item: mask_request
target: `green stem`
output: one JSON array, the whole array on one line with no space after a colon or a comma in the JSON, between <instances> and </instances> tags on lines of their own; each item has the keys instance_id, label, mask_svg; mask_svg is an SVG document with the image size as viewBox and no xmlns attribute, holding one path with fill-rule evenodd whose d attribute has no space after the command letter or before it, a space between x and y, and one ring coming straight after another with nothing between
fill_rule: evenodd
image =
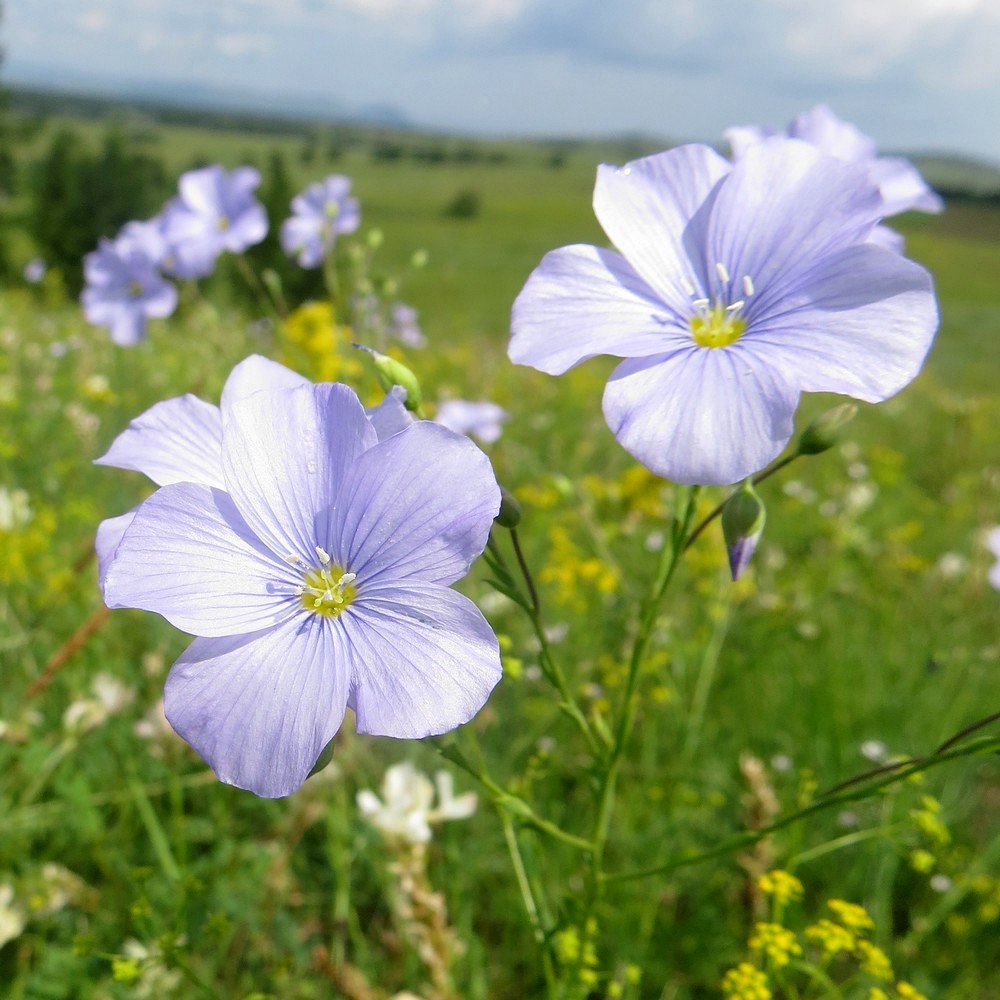
<instances>
[{"instance_id":1,"label":"green stem","mask_svg":"<svg viewBox=\"0 0 1000 1000\"><path fill-rule=\"evenodd\" d=\"M548 943L548 933L543 921L540 906L530 879L528 875L512 818L505 810L500 809L499 813L508 850L525 909L533 931L534 938L540 949L547 994L550 1000L554 1000L558 995L556 978Z\"/></svg>"},{"instance_id":2,"label":"green stem","mask_svg":"<svg viewBox=\"0 0 1000 1000\"><path fill-rule=\"evenodd\" d=\"M923 758L912 758L897 765L889 775L884 774L885 769L879 769L839 786L843 791L829 793L805 807L783 817L768 826L731 837L716 847L704 852L685 856L662 864L615 874L604 874L603 880L610 883L635 880L655 875L663 874L725 856L753 845L776 832L812 815L833 807L869 797L873 792L906 779L911 775L963 757L1000 751L1000 737L995 737ZM882 774L881 779L860 789L853 787L860 779Z\"/></svg>"},{"instance_id":3,"label":"green stem","mask_svg":"<svg viewBox=\"0 0 1000 1000\"><path fill-rule=\"evenodd\" d=\"M633 647L624 692L622 706L613 740L611 755L601 788L594 838L593 874L598 881L603 851L607 838L614 798L617 775L634 722L636 707L635 691L641 666L647 655L661 604L685 548L683 542L693 515L698 488L692 487L687 490L682 516L675 522L670 546L664 548L656 578L641 613L639 629Z\"/></svg>"}]
</instances>

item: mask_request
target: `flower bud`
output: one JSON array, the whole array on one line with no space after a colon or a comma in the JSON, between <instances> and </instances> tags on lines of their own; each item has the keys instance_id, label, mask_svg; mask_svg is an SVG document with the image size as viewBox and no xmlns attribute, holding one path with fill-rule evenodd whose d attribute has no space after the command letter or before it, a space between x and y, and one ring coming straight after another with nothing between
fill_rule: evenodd
<instances>
[{"instance_id":1,"label":"flower bud","mask_svg":"<svg viewBox=\"0 0 1000 1000\"><path fill-rule=\"evenodd\" d=\"M397 360L378 352L374 352L374 365L379 382L385 392L390 393L394 386L400 386L406 391L406 398L404 404L409 411L416 413L420 411L422 400L422 392L416 375L406 366Z\"/></svg>"},{"instance_id":2,"label":"flower bud","mask_svg":"<svg viewBox=\"0 0 1000 1000\"><path fill-rule=\"evenodd\" d=\"M510 529L516 527L522 519L522 508L514 496L505 488L501 486L501 502L499 511L494 520L499 526Z\"/></svg>"},{"instance_id":3,"label":"flower bud","mask_svg":"<svg viewBox=\"0 0 1000 1000\"><path fill-rule=\"evenodd\" d=\"M798 441L798 454L809 455L817 454L829 449L839 441L842 428L853 419L857 412L857 405L853 403L844 403L825 412L812 421L803 432Z\"/></svg>"},{"instance_id":4,"label":"flower bud","mask_svg":"<svg viewBox=\"0 0 1000 1000\"><path fill-rule=\"evenodd\" d=\"M739 490L730 496L723 507L721 522L733 581L739 579L749 563L765 525L766 519L766 511L763 503L753 487L749 479Z\"/></svg>"}]
</instances>

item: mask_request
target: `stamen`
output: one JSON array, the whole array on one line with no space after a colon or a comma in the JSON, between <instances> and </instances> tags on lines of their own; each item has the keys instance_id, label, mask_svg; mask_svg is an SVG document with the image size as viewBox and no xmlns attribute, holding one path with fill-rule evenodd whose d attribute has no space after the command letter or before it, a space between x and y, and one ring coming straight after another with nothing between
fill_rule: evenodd
<instances>
[{"instance_id":1,"label":"stamen","mask_svg":"<svg viewBox=\"0 0 1000 1000\"><path fill-rule=\"evenodd\" d=\"M717 261L715 268L720 280L724 283L729 283L731 279L728 271L723 263Z\"/></svg>"},{"instance_id":2,"label":"stamen","mask_svg":"<svg viewBox=\"0 0 1000 1000\"><path fill-rule=\"evenodd\" d=\"M708 307L710 304L710 300L707 298L698 298L693 301L693 305L697 308L700 309Z\"/></svg>"},{"instance_id":3,"label":"stamen","mask_svg":"<svg viewBox=\"0 0 1000 1000\"><path fill-rule=\"evenodd\" d=\"M687 277L681 277L681 284L683 289L688 296L693 298L696 293L696 289L692 282Z\"/></svg>"},{"instance_id":4,"label":"stamen","mask_svg":"<svg viewBox=\"0 0 1000 1000\"><path fill-rule=\"evenodd\" d=\"M747 297L750 297L754 295L755 291L752 279L749 275L744 275L742 280L743 288Z\"/></svg>"},{"instance_id":5,"label":"stamen","mask_svg":"<svg viewBox=\"0 0 1000 1000\"><path fill-rule=\"evenodd\" d=\"M298 555L292 553L285 556L284 560L291 565L302 570L308 570L309 568L308 564L303 561Z\"/></svg>"},{"instance_id":6,"label":"stamen","mask_svg":"<svg viewBox=\"0 0 1000 1000\"><path fill-rule=\"evenodd\" d=\"M725 309L726 312L737 312L743 308L745 304L745 300L738 300L738 301L727 306Z\"/></svg>"},{"instance_id":7,"label":"stamen","mask_svg":"<svg viewBox=\"0 0 1000 1000\"><path fill-rule=\"evenodd\" d=\"M314 547L320 562L327 566L331 561L331 556L321 547L318 545Z\"/></svg>"}]
</instances>

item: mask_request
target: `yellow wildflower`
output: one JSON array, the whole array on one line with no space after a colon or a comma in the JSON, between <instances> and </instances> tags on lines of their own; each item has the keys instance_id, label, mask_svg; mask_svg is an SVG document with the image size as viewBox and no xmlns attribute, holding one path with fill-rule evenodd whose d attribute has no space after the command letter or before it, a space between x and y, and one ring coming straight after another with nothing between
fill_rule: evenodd
<instances>
[{"instance_id":1,"label":"yellow wildflower","mask_svg":"<svg viewBox=\"0 0 1000 1000\"><path fill-rule=\"evenodd\" d=\"M737 966L727 971L722 981L722 988L725 1000L772 1000L773 995L769 988L766 974L747 962L742 962Z\"/></svg>"},{"instance_id":2,"label":"yellow wildflower","mask_svg":"<svg viewBox=\"0 0 1000 1000\"><path fill-rule=\"evenodd\" d=\"M827 904L830 909L834 911L837 919L844 927L856 932L862 932L874 928L874 923L865 909L859 905L838 899L830 899Z\"/></svg>"},{"instance_id":3,"label":"yellow wildflower","mask_svg":"<svg viewBox=\"0 0 1000 1000\"><path fill-rule=\"evenodd\" d=\"M862 971L874 978L884 981L891 981L893 977L893 971L891 961L882 949L866 940L859 940L857 944L861 960L860 964Z\"/></svg>"},{"instance_id":4,"label":"yellow wildflower","mask_svg":"<svg viewBox=\"0 0 1000 1000\"><path fill-rule=\"evenodd\" d=\"M821 946L826 956L831 957L843 952L853 952L857 945L856 935L850 930L825 918L823 918L806 928L805 935L809 940L814 942Z\"/></svg>"},{"instance_id":5,"label":"yellow wildflower","mask_svg":"<svg viewBox=\"0 0 1000 1000\"><path fill-rule=\"evenodd\" d=\"M763 893L771 897L777 906L783 906L792 901L801 899L804 891L801 881L793 875L783 870L775 869L760 876L758 880L758 886Z\"/></svg>"},{"instance_id":6,"label":"yellow wildflower","mask_svg":"<svg viewBox=\"0 0 1000 1000\"><path fill-rule=\"evenodd\" d=\"M756 924L754 931L748 942L750 950L766 956L775 968L782 968L790 962L791 958L802 954L802 949L797 940L794 932L776 923L761 922Z\"/></svg>"},{"instance_id":7,"label":"yellow wildflower","mask_svg":"<svg viewBox=\"0 0 1000 1000\"><path fill-rule=\"evenodd\" d=\"M904 981L896 982L895 988L898 997L902 1000L927 1000L927 998L908 982Z\"/></svg>"}]
</instances>

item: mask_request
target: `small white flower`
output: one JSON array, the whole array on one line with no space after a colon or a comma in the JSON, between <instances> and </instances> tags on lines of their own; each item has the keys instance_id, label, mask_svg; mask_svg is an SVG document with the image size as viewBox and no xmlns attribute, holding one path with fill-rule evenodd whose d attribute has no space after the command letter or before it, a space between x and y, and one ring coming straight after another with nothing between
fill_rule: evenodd
<instances>
[{"instance_id":1,"label":"small white flower","mask_svg":"<svg viewBox=\"0 0 1000 1000\"><path fill-rule=\"evenodd\" d=\"M870 761L877 764L883 764L888 760L889 752L886 744L881 741L872 739L864 741L860 747L861 754Z\"/></svg>"},{"instance_id":2,"label":"small white flower","mask_svg":"<svg viewBox=\"0 0 1000 1000\"><path fill-rule=\"evenodd\" d=\"M8 883L2 883L0 887L0 949L8 942L17 938L23 931L25 924L25 916L23 912L14 902L14 894L13 887Z\"/></svg>"},{"instance_id":3,"label":"small white flower","mask_svg":"<svg viewBox=\"0 0 1000 1000\"><path fill-rule=\"evenodd\" d=\"M474 792L455 797L452 777L448 772L440 771L435 775L438 801L437 808L432 808L436 787L425 775L408 761L389 768L383 778L381 798L369 790L359 791L356 801L360 812L387 838L414 845L430 842L432 825L447 820L462 819L472 815L477 805L477 798Z\"/></svg>"}]
</instances>

